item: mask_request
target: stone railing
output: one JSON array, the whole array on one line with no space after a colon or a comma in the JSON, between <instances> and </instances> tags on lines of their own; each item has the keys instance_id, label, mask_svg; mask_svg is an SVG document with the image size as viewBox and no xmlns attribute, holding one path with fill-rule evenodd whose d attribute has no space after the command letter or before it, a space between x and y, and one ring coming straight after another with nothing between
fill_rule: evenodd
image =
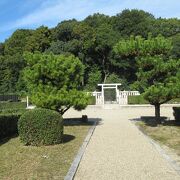
<instances>
[{"instance_id":1,"label":"stone railing","mask_svg":"<svg viewBox=\"0 0 180 180\"><path fill-rule=\"evenodd\" d=\"M137 91L117 91L116 94L116 100L117 104L124 105L128 104L128 96L136 96L141 94ZM99 92L95 91L91 93L94 97L95 95L96 101L96 105L103 105L104 103L104 94L101 92Z\"/></svg>"}]
</instances>

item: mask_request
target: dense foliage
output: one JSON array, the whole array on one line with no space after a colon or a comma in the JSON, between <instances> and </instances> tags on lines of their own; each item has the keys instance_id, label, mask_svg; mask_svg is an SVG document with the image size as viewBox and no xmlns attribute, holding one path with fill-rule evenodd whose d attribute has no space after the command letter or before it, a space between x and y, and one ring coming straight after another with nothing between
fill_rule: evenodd
<instances>
[{"instance_id":1,"label":"dense foliage","mask_svg":"<svg viewBox=\"0 0 180 180\"><path fill-rule=\"evenodd\" d=\"M21 141L26 145L33 145L37 146L44 145L50 145L60 143L62 142L63 134L63 120L60 114L54 111L45 109L35 109L29 111L22 115L18 122L18 130Z\"/></svg>"},{"instance_id":2,"label":"dense foliage","mask_svg":"<svg viewBox=\"0 0 180 180\"><path fill-rule=\"evenodd\" d=\"M133 84L138 90L142 92L145 99L151 104L155 106L155 113L157 120L160 120L160 105L167 102L172 99L180 97L180 87L179 89L180 81L180 60L174 59L171 58L170 53L172 48L171 41L161 36L156 36L158 37L153 38L149 35L147 39L145 39L139 36L135 37L136 38L132 37L128 40L122 40L115 45L114 49L115 53L120 57L133 57L135 64L138 70L136 74L138 80Z\"/></svg>"},{"instance_id":3,"label":"dense foliage","mask_svg":"<svg viewBox=\"0 0 180 180\"><path fill-rule=\"evenodd\" d=\"M144 98L142 95L137 95L139 96L128 96L128 104L148 104L150 103L146 100Z\"/></svg>"},{"instance_id":4,"label":"dense foliage","mask_svg":"<svg viewBox=\"0 0 180 180\"><path fill-rule=\"evenodd\" d=\"M63 55L43 54L37 53L33 54L29 53L25 55L25 59L28 64L24 71L24 78L27 85L28 91L31 97L31 101L38 107L50 109L54 110L58 112L63 115L70 107L74 107L77 111L83 109L87 106L88 102L88 97L87 93L86 93L81 90L81 86L84 69L84 67L80 60L72 55L66 55L68 56Z\"/></svg>"},{"instance_id":5,"label":"dense foliage","mask_svg":"<svg viewBox=\"0 0 180 180\"><path fill-rule=\"evenodd\" d=\"M113 74L120 78L125 83L126 88L137 80L136 74L137 72L137 66L134 54L127 55L128 52L122 56L118 56L113 49L118 49L119 47L123 47L123 42L131 36L140 36L147 39L149 32L153 38L160 34L172 41L173 48L170 52L171 56L176 59L180 57L180 46L179 42L180 36L180 20L175 18L170 19L156 18L150 13L139 10L125 10L120 13L112 17L101 14L96 14L89 16L81 22L74 19L62 22L52 29L42 26L34 30L27 30L21 29L17 30L4 42L0 44L0 61L1 65L0 70L0 93L23 91L27 91L26 86L22 78L22 71L27 65L23 55L25 51L32 52L38 51L42 53L53 53L57 55L63 54L66 55L72 54L80 59L86 69L82 81L82 85L89 91L95 90L97 83L107 82L109 76ZM121 40L121 44L116 44ZM135 46L131 46L134 50Z\"/></svg>"}]
</instances>

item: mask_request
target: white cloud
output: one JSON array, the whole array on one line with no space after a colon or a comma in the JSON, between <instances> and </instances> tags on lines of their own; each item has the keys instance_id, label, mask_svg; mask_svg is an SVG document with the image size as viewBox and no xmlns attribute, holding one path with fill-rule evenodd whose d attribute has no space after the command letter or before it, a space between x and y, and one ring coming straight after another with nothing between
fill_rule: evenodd
<instances>
[{"instance_id":1,"label":"white cloud","mask_svg":"<svg viewBox=\"0 0 180 180\"><path fill-rule=\"evenodd\" d=\"M48 0L43 2L39 8L31 13L23 17L12 23L10 23L0 29L3 30L9 30L21 27L29 27L36 26L44 24L53 25L58 22L62 20L69 19L73 18L82 19L88 14L94 13L93 12L93 7L94 3L92 3L87 0L80 0L82 1L77 0L71 1L73 0L56 0L52 2Z\"/></svg>"},{"instance_id":2,"label":"white cloud","mask_svg":"<svg viewBox=\"0 0 180 180\"><path fill-rule=\"evenodd\" d=\"M20 28L31 27L36 27L40 25L44 25L53 26L59 22L63 20L68 19L75 18L80 20L93 13L98 12L110 15L114 15L120 12L124 9L134 9L132 8L142 9L152 13L156 15L156 17L160 16L167 17L172 17L174 12L175 17L180 17L180 14L178 10L178 6L179 0L170 0L172 1L166 0L128 0L87 0L44 0L39 7L31 13L26 15L14 22L12 22L1 28L0 32Z\"/></svg>"}]
</instances>

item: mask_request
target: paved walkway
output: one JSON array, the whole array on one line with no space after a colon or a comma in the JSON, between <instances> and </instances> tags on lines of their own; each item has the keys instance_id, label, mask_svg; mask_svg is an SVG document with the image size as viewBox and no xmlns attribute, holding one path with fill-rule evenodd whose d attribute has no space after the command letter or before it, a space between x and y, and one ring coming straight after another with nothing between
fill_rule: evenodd
<instances>
[{"instance_id":1,"label":"paved walkway","mask_svg":"<svg viewBox=\"0 0 180 180\"><path fill-rule=\"evenodd\" d=\"M180 177L177 173L154 147L135 126L129 119L141 117L139 116L143 115L154 115L154 108L133 107L135 108L124 108L112 110L113 109L99 109L87 108L87 110L82 112L76 112L72 110L68 112L67 116L77 117L83 114L87 114L89 118L101 118L102 120L96 128L94 133L82 159L75 177L75 180L143 180L180 180ZM172 108L165 107L167 108L162 108L162 115L167 116L172 116Z\"/></svg>"}]
</instances>

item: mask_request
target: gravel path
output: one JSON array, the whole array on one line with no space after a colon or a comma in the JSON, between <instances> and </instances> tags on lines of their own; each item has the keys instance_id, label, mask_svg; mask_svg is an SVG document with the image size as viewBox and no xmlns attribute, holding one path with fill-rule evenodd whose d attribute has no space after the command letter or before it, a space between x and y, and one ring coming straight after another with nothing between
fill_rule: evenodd
<instances>
[{"instance_id":1,"label":"gravel path","mask_svg":"<svg viewBox=\"0 0 180 180\"><path fill-rule=\"evenodd\" d=\"M159 153L154 147L135 126L129 119L137 118L141 116L150 115L154 115L154 109L149 107L150 108L137 107L129 108L111 109L110 110L108 106L106 109L94 108L88 108L84 111L80 112L76 112L71 109L66 115L68 118L69 116L76 117L80 116L83 114L87 114L89 118L100 118L102 119L99 124L96 128L94 133L82 159L75 177L75 180L143 180L180 180L180 177L177 173L163 157ZM162 116L172 116L172 108L166 107L162 108Z\"/></svg>"}]
</instances>

